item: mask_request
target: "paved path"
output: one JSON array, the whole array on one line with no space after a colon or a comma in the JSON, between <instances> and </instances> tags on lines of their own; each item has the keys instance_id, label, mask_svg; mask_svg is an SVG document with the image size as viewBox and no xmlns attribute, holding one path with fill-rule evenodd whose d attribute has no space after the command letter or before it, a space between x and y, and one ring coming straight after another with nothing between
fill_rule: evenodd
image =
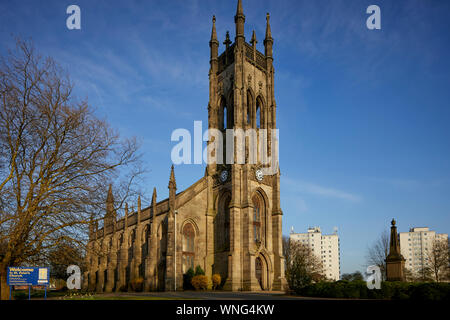
<instances>
[{"instance_id":1,"label":"paved path","mask_svg":"<svg viewBox=\"0 0 450 320\"><path fill-rule=\"evenodd\" d=\"M122 293L100 294L95 295L98 297L126 296L127 297L159 297L169 299L189 299L212 300L319 300L319 298L298 297L287 295L283 292L237 292L217 291L213 292L209 291L208 292L192 291L184 291L180 292L155 292L133 293Z\"/></svg>"}]
</instances>

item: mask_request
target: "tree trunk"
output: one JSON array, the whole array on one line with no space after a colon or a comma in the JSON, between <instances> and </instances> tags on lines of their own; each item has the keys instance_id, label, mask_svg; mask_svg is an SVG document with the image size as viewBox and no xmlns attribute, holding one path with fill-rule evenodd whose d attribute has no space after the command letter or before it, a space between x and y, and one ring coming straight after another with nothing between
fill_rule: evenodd
<instances>
[{"instance_id":1,"label":"tree trunk","mask_svg":"<svg viewBox=\"0 0 450 320\"><path fill-rule=\"evenodd\" d=\"M7 284L7 271L6 267L2 265L0 268L0 300L8 300L9 298L9 287Z\"/></svg>"}]
</instances>

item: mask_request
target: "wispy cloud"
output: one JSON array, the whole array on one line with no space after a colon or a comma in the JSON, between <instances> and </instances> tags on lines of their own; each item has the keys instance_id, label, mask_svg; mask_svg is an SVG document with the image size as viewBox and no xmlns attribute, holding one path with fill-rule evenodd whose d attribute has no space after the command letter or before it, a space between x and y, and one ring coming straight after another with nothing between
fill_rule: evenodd
<instances>
[{"instance_id":1,"label":"wispy cloud","mask_svg":"<svg viewBox=\"0 0 450 320\"><path fill-rule=\"evenodd\" d=\"M358 202L362 201L362 197L358 195L341 190L335 188L327 187L312 183L300 180L296 180L289 178L284 177L281 181L287 185L293 193L302 194L307 194L319 196L323 197L339 199L354 202Z\"/></svg>"},{"instance_id":2,"label":"wispy cloud","mask_svg":"<svg viewBox=\"0 0 450 320\"><path fill-rule=\"evenodd\" d=\"M399 178L381 177L383 178L377 177L373 177L369 180L387 185L389 185L394 188L409 191L414 191L421 188L428 188L439 187L449 182L447 179L438 179L424 180L409 178Z\"/></svg>"},{"instance_id":3,"label":"wispy cloud","mask_svg":"<svg viewBox=\"0 0 450 320\"><path fill-rule=\"evenodd\" d=\"M391 178L372 178L373 181L379 182L390 185L396 188L412 190L422 185L422 183L417 180L411 179Z\"/></svg>"}]
</instances>

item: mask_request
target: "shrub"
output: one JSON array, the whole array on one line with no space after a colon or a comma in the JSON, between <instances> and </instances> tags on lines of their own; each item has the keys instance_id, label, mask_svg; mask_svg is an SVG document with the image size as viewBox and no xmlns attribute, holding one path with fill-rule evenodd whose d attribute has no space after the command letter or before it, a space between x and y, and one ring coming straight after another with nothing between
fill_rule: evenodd
<instances>
[{"instance_id":1,"label":"shrub","mask_svg":"<svg viewBox=\"0 0 450 320\"><path fill-rule=\"evenodd\" d=\"M428 300L439 301L450 301L450 283L417 283L395 282L382 282L381 289L375 289L371 290L367 288L366 282L362 281L344 281L333 282L321 282L308 285L296 290L297 294L305 296L317 297L340 298L384 299L391 300L408 300L408 299L424 301Z\"/></svg>"},{"instance_id":2,"label":"shrub","mask_svg":"<svg viewBox=\"0 0 450 320\"><path fill-rule=\"evenodd\" d=\"M130 283L132 290L136 292L142 292L143 290L144 279L142 277L138 277L140 278L133 279Z\"/></svg>"},{"instance_id":3,"label":"shrub","mask_svg":"<svg viewBox=\"0 0 450 320\"><path fill-rule=\"evenodd\" d=\"M193 287L196 289L194 290L206 290L208 287L208 278L204 275L197 275L193 277L191 282Z\"/></svg>"},{"instance_id":4,"label":"shrub","mask_svg":"<svg viewBox=\"0 0 450 320\"><path fill-rule=\"evenodd\" d=\"M212 281L208 276L207 278L207 290L212 290L213 285Z\"/></svg>"},{"instance_id":5,"label":"shrub","mask_svg":"<svg viewBox=\"0 0 450 320\"><path fill-rule=\"evenodd\" d=\"M214 290L218 289L220 287L221 283L221 276L218 274L214 274L212 277L212 286Z\"/></svg>"},{"instance_id":6,"label":"shrub","mask_svg":"<svg viewBox=\"0 0 450 320\"><path fill-rule=\"evenodd\" d=\"M203 269L202 269L200 265L197 265L196 269L195 270L195 276L201 275L205 275L205 273Z\"/></svg>"},{"instance_id":7,"label":"shrub","mask_svg":"<svg viewBox=\"0 0 450 320\"><path fill-rule=\"evenodd\" d=\"M425 300L446 301L450 301L450 283L418 283L410 292L410 298L414 300Z\"/></svg>"},{"instance_id":8,"label":"shrub","mask_svg":"<svg viewBox=\"0 0 450 320\"><path fill-rule=\"evenodd\" d=\"M183 289L186 290L193 290L194 288L192 285L192 279L195 275L195 273L193 269L191 268L189 268L187 272L183 275Z\"/></svg>"},{"instance_id":9,"label":"shrub","mask_svg":"<svg viewBox=\"0 0 450 320\"><path fill-rule=\"evenodd\" d=\"M17 291L13 293L13 299L19 300L23 300L28 299L28 292L22 291Z\"/></svg>"},{"instance_id":10,"label":"shrub","mask_svg":"<svg viewBox=\"0 0 450 320\"><path fill-rule=\"evenodd\" d=\"M66 284L66 280L60 279L55 279L54 282L55 287L55 291L62 291L67 290Z\"/></svg>"},{"instance_id":11,"label":"shrub","mask_svg":"<svg viewBox=\"0 0 450 320\"><path fill-rule=\"evenodd\" d=\"M127 286L125 285L123 285L119 287L119 291L122 292L127 292L128 290Z\"/></svg>"}]
</instances>

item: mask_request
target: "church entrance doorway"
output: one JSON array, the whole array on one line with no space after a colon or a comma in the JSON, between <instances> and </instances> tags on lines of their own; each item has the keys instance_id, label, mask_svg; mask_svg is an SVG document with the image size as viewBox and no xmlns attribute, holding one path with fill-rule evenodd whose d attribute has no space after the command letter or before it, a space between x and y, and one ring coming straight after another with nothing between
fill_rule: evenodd
<instances>
[{"instance_id":1,"label":"church entrance doorway","mask_svg":"<svg viewBox=\"0 0 450 320\"><path fill-rule=\"evenodd\" d=\"M263 288L263 277L262 262L260 258L258 256L255 261L255 269L256 277L261 288L262 290Z\"/></svg>"}]
</instances>

